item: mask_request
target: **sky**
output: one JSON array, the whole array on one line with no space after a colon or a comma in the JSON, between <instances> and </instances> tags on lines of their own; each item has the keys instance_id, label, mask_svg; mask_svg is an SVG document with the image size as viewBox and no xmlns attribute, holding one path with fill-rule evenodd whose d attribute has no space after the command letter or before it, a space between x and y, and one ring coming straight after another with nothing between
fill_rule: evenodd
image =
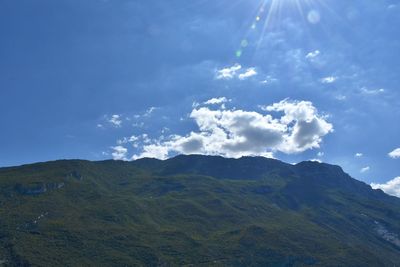
<instances>
[{"instance_id":1,"label":"sky","mask_svg":"<svg viewBox=\"0 0 400 267\"><path fill-rule=\"evenodd\" d=\"M167 158L179 154L221 155L226 157L257 156L273 157L290 163L311 160L337 164L354 177L392 194L400 196L400 15L400 3L395 0L173 0L166 1L151 0L0 0L0 166L9 166L49 160L76 158L94 160L112 159L131 160L143 157Z\"/></svg>"}]
</instances>

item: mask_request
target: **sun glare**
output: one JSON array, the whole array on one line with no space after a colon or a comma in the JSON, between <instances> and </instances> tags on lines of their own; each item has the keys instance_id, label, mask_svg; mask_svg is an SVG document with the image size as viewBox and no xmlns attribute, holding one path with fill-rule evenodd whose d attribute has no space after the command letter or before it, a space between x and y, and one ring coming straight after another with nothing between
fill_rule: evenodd
<instances>
[{"instance_id":1,"label":"sun glare","mask_svg":"<svg viewBox=\"0 0 400 267\"><path fill-rule=\"evenodd\" d=\"M324 4L319 0L262 0L258 5L255 15L248 30L247 35L249 35L255 32L259 34L257 47L261 43L265 35L268 31L282 28L286 19L301 21L304 27L316 25L321 22L322 16L321 18L320 7ZM246 36L241 42L240 47L236 52L236 57L241 57L245 48L249 45L249 41Z\"/></svg>"}]
</instances>

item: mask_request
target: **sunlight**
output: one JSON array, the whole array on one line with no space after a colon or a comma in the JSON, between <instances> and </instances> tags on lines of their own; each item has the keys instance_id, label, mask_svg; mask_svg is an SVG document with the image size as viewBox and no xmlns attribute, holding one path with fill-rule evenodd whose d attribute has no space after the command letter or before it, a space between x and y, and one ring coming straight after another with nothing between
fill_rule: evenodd
<instances>
[{"instance_id":1,"label":"sunlight","mask_svg":"<svg viewBox=\"0 0 400 267\"><path fill-rule=\"evenodd\" d=\"M241 57L245 48L248 46L249 42L247 36L255 32L259 34L259 37L257 43L257 47L261 44L267 31L277 30L283 28L288 19L295 21L300 21L303 27L309 27L312 25L316 25L320 23L322 18L320 11L320 7L324 5L320 0L261 0L256 10L254 18L251 23L245 38L241 42L240 47L236 52L236 57Z\"/></svg>"}]
</instances>

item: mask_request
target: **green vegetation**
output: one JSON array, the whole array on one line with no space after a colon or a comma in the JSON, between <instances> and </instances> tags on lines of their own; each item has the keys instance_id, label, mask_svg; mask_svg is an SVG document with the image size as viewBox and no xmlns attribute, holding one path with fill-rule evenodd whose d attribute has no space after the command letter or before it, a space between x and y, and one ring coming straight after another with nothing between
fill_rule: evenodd
<instances>
[{"instance_id":1,"label":"green vegetation","mask_svg":"<svg viewBox=\"0 0 400 267\"><path fill-rule=\"evenodd\" d=\"M219 157L193 156L180 156L166 161L144 159L133 162L110 161L96 162L73 160L52 162L0 169L0 262L7 266L393 266L400 263L400 241L397 235L400 231L400 201L351 178L336 166L311 162L304 162L293 166L276 160L261 158L226 159Z\"/></svg>"}]
</instances>

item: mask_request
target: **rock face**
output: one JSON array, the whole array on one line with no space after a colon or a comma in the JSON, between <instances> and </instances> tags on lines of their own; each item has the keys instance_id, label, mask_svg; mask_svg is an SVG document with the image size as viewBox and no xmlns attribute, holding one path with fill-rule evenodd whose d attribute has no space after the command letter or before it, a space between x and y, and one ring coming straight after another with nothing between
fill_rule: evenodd
<instances>
[{"instance_id":1,"label":"rock face","mask_svg":"<svg viewBox=\"0 0 400 267\"><path fill-rule=\"evenodd\" d=\"M386 194L350 177L340 167L316 162L303 162L296 165L287 164L273 159L247 157L238 159L192 155L181 156L163 161L152 159L143 159L132 162L114 161L93 162L76 160L66 160L0 169L0 259L7 261L7 266L349 266L396 266L400 261L400 200Z\"/></svg>"},{"instance_id":2,"label":"rock face","mask_svg":"<svg viewBox=\"0 0 400 267\"><path fill-rule=\"evenodd\" d=\"M71 172L66 175L67 178L71 178L76 179L80 181L84 180L83 179L83 176L77 171L75 170Z\"/></svg>"},{"instance_id":3,"label":"rock face","mask_svg":"<svg viewBox=\"0 0 400 267\"><path fill-rule=\"evenodd\" d=\"M376 221L374 222L376 225L376 230L377 232L382 238L391 243L399 248L400 248L400 240L397 234L390 232L382 225L378 222Z\"/></svg>"},{"instance_id":4,"label":"rock face","mask_svg":"<svg viewBox=\"0 0 400 267\"><path fill-rule=\"evenodd\" d=\"M25 195L38 195L43 194L50 191L60 189L64 187L66 183L63 182L59 183L38 183L27 185L23 185L19 183L18 183L14 186L14 190L20 194Z\"/></svg>"}]
</instances>

